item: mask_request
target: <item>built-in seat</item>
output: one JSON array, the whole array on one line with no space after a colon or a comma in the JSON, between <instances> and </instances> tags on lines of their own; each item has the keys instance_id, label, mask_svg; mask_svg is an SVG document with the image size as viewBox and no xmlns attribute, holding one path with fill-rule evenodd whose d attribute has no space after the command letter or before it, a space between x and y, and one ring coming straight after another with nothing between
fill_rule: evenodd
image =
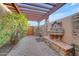
<instances>
[{"instance_id":1,"label":"built-in seat","mask_svg":"<svg viewBox=\"0 0 79 59\"><path fill-rule=\"evenodd\" d=\"M72 53L71 52L73 47L70 45L58 40L51 40L49 36L44 36L44 41L48 44L49 44L50 47L54 49L61 55L72 55Z\"/></svg>"}]
</instances>

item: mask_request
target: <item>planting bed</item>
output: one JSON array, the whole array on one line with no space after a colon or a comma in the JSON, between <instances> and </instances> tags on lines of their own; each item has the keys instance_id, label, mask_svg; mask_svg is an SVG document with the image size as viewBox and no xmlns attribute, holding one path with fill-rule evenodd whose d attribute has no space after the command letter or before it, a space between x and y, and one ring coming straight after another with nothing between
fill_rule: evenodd
<instances>
[{"instance_id":1,"label":"planting bed","mask_svg":"<svg viewBox=\"0 0 79 59\"><path fill-rule=\"evenodd\" d=\"M3 46L0 48L0 56L5 56L10 52L13 47L13 45L9 44L7 44Z\"/></svg>"}]
</instances>

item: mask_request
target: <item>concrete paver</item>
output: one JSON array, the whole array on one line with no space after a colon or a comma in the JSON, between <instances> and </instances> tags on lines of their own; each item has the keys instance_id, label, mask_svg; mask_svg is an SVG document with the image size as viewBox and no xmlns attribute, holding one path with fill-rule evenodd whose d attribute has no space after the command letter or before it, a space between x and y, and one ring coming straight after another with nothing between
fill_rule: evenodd
<instances>
[{"instance_id":1,"label":"concrete paver","mask_svg":"<svg viewBox=\"0 0 79 59\"><path fill-rule=\"evenodd\" d=\"M43 42L38 42L34 39L38 38L35 36L29 36L25 37L22 39L20 41L11 51L8 55L9 56L55 56L59 55L59 54L50 48Z\"/></svg>"}]
</instances>

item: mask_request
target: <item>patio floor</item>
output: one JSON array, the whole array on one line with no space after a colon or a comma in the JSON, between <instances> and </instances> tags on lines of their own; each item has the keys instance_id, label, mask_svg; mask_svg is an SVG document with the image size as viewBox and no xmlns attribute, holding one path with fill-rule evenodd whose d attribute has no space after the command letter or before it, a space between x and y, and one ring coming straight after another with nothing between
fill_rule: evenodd
<instances>
[{"instance_id":1,"label":"patio floor","mask_svg":"<svg viewBox=\"0 0 79 59\"><path fill-rule=\"evenodd\" d=\"M50 48L43 42L38 42L34 39L38 38L35 36L28 36L20 40L18 44L14 47L8 55L9 56L58 56L59 54L55 51Z\"/></svg>"}]
</instances>

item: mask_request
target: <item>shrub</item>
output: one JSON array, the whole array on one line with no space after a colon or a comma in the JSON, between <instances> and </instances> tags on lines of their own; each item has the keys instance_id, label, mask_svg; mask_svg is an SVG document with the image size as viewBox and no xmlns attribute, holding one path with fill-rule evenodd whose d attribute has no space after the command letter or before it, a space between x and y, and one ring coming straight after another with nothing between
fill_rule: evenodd
<instances>
[{"instance_id":1,"label":"shrub","mask_svg":"<svg viewBox=\"0 0 79 59\"><path fill-rule=\"evenodd\" d=\"M13 33L17 30L18 31L19 29L19 32L22 37L26 34L27 30L28 24L27 18L22 14L8 13L6 15L2 16L2 18L0 20L0 45L2 45L8 41L11 37L12 33Z\"/></svg>"}]
</instances>

